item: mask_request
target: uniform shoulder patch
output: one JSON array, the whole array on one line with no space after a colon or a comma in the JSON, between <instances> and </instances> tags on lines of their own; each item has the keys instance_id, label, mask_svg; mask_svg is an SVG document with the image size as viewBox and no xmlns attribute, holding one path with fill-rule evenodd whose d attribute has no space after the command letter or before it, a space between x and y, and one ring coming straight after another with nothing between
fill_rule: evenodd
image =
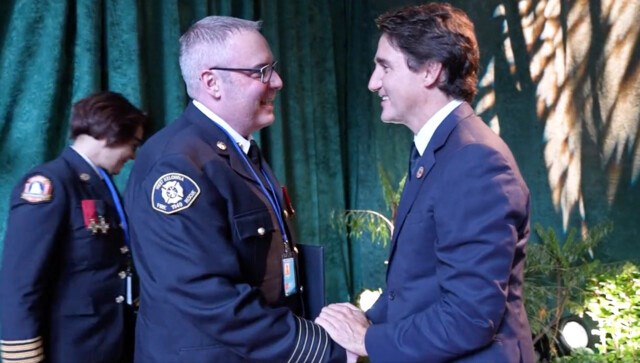
<instances>
[{"instance_id":1,"label":"uniform shoulder patch","mask_svg":"<svg viewBox=\"0 0 640 363\"><path fill-rule=\"evenodd\" d=\"M151 200L153 209L166 214L172 214L190 207L200 193L200 188L193 180L185 175L178 173L168 173L161 176L154 184L151 194Z\"/></svg>"},{"instance_id":2,"label":"uniform shoulder patch","mask_svg":"<svg viewBox=\"0 0 640 363\"><path fill-rule=\"evenodd\" d=\"M42 175L33 175L25 182L21 198L31 203L38 203L47 202L51 201L53 193L53 187L50 179Z\"/></svg>"}]
</instances>

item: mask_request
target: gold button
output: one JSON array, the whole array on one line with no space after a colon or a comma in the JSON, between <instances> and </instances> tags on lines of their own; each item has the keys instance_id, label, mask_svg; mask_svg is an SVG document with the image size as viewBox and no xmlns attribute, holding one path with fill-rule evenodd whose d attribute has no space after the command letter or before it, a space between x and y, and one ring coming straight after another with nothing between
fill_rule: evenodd
<instances>
[{"instance_id":1,"label":"gold button","mask_svg":"<svg viewBox=\"0 0 640 363\"><path fill-rule=\"evenodd\" d=\"M265 228L261 227L257 229L257 233L261 236L263 236L264 235L266 231Z\"/></svg>"},{"instance_id":2,"label":"gold button","mask_svg":"<svg viewBox=\"0 0 640 363\"><path fill-rule=\"evenodd\" d=\"M129 248L126 246L122 246L120 249L121 254L127 254L129 252Z\"/></svg>"},{"instance_id":3,"label":"gold button","mask_svg":"<svg viewBox=\"0 0 640 363\"><path fill-rule=\"evenodd\" d=\"M122 279L126 278L127 274L125 271L120 271L118 274L119 278Z\"/></svg>"},{"instance_id":4,"label":"gold button","mask_svg":"<svg viewBox=\"0 0 640 363\"><path fill-rule=\"evenodd\" d=\"M285 218L288 218L289 217L289 213L285 210L283 213Z\"/></svg>"},{"instance_id":5,"label":"gold button","mask_svg":"<svg viewBox=\"0 0 640 363\"><path fill-rule=\"evenodd\" d=\"M116 297L115 300L116 303L121 304L123 301L124 303L124 297L121 295L120 295Z\"/></svg>"}]
</instances>

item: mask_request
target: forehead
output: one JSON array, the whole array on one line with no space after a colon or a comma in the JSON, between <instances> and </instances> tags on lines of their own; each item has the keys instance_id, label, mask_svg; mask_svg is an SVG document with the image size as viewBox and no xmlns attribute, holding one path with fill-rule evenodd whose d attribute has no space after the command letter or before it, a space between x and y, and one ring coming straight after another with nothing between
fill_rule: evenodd
<instances>
[{"instance_id":1,"label":"forehead","mask_svg":"<svg viewBox=\"0 0 640 363\"><path fill-rule=\"evenodd\" d=\"M233 59L237 62L250 63L269 63L273 57L269 46L265 38L258 31L246 30L242 30L231 35L227 42L226 46L230 56Z\"/></svg>"},{"instance_id":2,"label":"forehead","mask_svg":"<svg viewBox=\"0 0 640 363\"><path fill-rule=\"evenodd\" d=\"M402 61L404 62L405 58L404 54L391 43L390 38L386 34L382 34L380 38L378 43L378 47L376 53L376 57L375 61L379 63L382 62L395 62Z\"/></svg>"}]
</instances>

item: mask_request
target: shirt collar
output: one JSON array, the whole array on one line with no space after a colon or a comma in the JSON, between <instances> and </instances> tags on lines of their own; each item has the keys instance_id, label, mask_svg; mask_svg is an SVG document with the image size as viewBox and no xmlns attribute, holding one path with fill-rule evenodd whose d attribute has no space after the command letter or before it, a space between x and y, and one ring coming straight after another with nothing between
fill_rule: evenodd
<instances>
[{"instance_id":1,"label":"shirt collar","mask_svg":"<svg viewBox=\"0 0 640 363\"><path fill-rule=\"evenodd\" d=\"M97 167L88 157L78 150L72 145L69 147L76 152L80 157L86 161L100 178L102 180L103 178L101 174L98 170Z\"/></svg>"},{"instance_id":2,"label":"shirt collar","mask_svg":"<svg viewBox=\"0 0 640 363\"><path fill-rule=\"evenodd\" d=\"M196 107L206 116L225 130L234 140L241 148L245 154L249 151L251 136L247 140L236 131L225 121L219 116L209 109L204 105L195 99L191 102L193 102L194 106Z\"/></svg>"},{"instance_id":3,"label":"shirt collar","mask_svg":"<svg viewBox=\"0 0 640 363\"><path fill-rule=\"evenodd\" d=\"M420 155L422 156L435 132L438 127L450 113L460 105L463 101L455 99L447 104L435 113L425 124L414 137L414 143Z\"/></svg>"}]
</instances>

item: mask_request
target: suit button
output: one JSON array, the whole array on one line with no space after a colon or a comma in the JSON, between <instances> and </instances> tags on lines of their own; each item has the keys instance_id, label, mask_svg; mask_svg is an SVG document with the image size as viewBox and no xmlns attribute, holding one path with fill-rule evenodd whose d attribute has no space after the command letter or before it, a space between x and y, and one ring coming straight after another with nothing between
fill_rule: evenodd
<instances>
[{"instance_id":1,"label":"suit button","mask_svg":"<svg viewBox=\"0 0 640 363\"><path fill-rule=\"evenodd\" d=\"M263 236L264 235L266 231L265 228L261 227L257 229L257 233L261 236Z\"/></svg>"},{"instance_id":2,"label":"suit button","mask_svg":"<svg viewBox=\"0 0 640 363\"><path fill-rule=\"evenodd\" d=\"M129 252L129 248L125 245L125 246L120 247L120 250L121 254L127 254Z\"/></svg>"},{"instance_id":3,"label":"suit button","mask_svg":"<svg viewBox=\"0 0 640 363\"><path fill-rule=\"evenodd\" d=\"M124 303L124 297L121 295L120 295L116 297L115 300L116 303L121 304L123 301Z\"/></svg>"},{"instance_id":4,"label":"suit button","mask_svg":"<svg viewBox=\"0 0 640 363\"><path fill-rule=\"evenodd\" d=\"M119 278L122 279L126 278L127 274L125 271L120 271L118 274Z\"/></svg>"},{"instance_id":5,"label":"suit button","mask_svg":"<svg viewBox=\"0 0 640 363\"><path fill-rule=\"evenodd\" d=\"M389 294L388 298L390 299L388 300L394 300L396 295L395 296L395 292L394 291L390 291Z\"/></svg>"}]
</instances>

